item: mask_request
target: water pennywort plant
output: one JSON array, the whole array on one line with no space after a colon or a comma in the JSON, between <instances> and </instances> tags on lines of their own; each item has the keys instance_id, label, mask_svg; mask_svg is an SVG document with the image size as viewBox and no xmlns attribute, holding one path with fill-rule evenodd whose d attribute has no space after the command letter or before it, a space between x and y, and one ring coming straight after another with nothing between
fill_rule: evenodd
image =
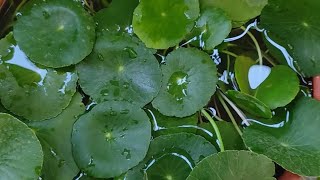
<instances>
[{"instance_id":1,"label":"water pennywort plant","mask_svg":"<svg viewBox=\"0 0 320 180\"><path fill-rule=\"evenodd\" d=\"M320 73L319 56L319 13L320 3L316 0L297 1L275 0L103 0L25 0L13 5L13 1L0 1L0 82L0 179L43 179L48 180L95 179L158 180L162 179L191 180L195 179L208 180L236 180L276 179L286 170L286 174L291 172L300 176L320 176L320 142L318 132L320 125L320 103L311 97L309 78Z\"/></svg>"}]
</instances>

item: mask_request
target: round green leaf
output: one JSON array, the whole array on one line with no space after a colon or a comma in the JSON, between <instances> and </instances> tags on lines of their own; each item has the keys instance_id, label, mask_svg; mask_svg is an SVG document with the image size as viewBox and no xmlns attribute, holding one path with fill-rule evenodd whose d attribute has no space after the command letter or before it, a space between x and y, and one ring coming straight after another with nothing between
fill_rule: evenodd
<instances>
[{"instance_id":1,"label":"round green leaf","mask_svg":"<svg viewBox=\"0 0 320 180\"><path fill-rule=\"evenodd\" d=\"M134 31L141 40L145 43L147 47L158 49L165 49L177 45L180 41L184 39L185 35L190 32L194 25L194 21L198 18L199 14L199 4L198 0L141 0L139 4L135 10L133 16L133 27Z\"/></svg>"},{"instance_id":2,"label":"round green leaf","mask_svg":"<svg viewBox=\"0 0 320 180\"><path fill-rule=\"evenodd\" d=\"M295 97L298 93L300 88L299 87L300 82L296 74L292 69L287 66L282 65L278 65L278 66L273 67L270 74L264 82L260 85L258 87L255 91L255 97L272 109L279 108L277 107L282 107L290 103Z\"/></svg>"},{"instance_id":3,"label":"round green leaf","mask_svg":"<svg viewBox=\"0 0 320 180\"><path fill-rule=\"evenodd\" d=\"M223 41L229 34L232 28L231 20L226 16L225 12L220 9L216 8L209 8L211 9L207 9L202 12L200 17L199 18L196 22L196 24L191 33L188 37L193 38L191 43L206 50L212 50L218 45L223 42Z\"/></svg>"},{"instance_id":4,"label":"round green leaf","mask_svg":"<svg viewBox=\"0 0 320 180\"><path fill-rule=\"evenodd\" d=\"M142 107L151 101L157 94L161 85L161 72L158 61L156 59L153 55L151 50L145 48L143 44L137 39L126 34L121 34L105 33L98 38L93 52L86 60L77 65L77 69L80 81L80 85L85 93L91 96L97 103L109 100L117 100L133 102Z\"/></svg>"},{"instance_id":5,"label":"round green leaf","mask_svg":"<svg viewBox=\"0 0 320 180\"><path fill-rule=\"evenodd\" d=\"M97 26L96 31L101 32L105 30L113 31L114 32L125 31L131 34L132 32L132 18L134 9L135 9L139 2L139 0L115 0L117 1L112 1L110 5L106 8L99 11L98 12L94 17L95 21L97 22Z\"/></svg>"},{"instance_id":6,"label":"round green leaf","mask_svg":"<svg viewBox=\"0 0 320 180\"><path fill-rule=\"evenodd\" d=\"M207 156L217 152L216 148L208 141L202 137L194 134L188 133L175 133L177 134L166 135L160 136L152 140L147 154L145 158L139 165L135 167L126 174L126 179L128 180L145 179L142 177L147 177L151 176L155 174L154 172L159 172L165 170L162 172L164 177L173 177L182 178L186 174L178 174L178 171L172 171L176 168L172 169L166 168L166 171L161 165L160 167L158 163L165 161L161 158L166 157L166 162L171 161L179 162L185 165L181 164L179 169L186 171L186 166L193 168L197 163ZM172 155L177 156L172 159ZM180 158L178 161L177 157ZM181 159L184 161L182 163ZM152 171L147 171L150 169ZM148 173L152 173L149 175ZM155 165L155 167L152 166Z\"/></svg>"},{"instance_id":7,"label":"round green leaf","mask_svg":"<svg viewBox=\"0 0 320 180\"><path fill-rule=\"evenodd\" d=\"M151 126L148 117L144 111L133 104L127 102L113 101L109 101L97 105L88 113L82 116L74 125L72 136L73 154L78 167L91 176L99 178L106 178L118 176L135 166L144 158L147 152L151 137Z\"/></svg>"},{"instance_id":8,"label":"round green leaf","mask_svg":"<svg viewBox=\"0 0 320 180\"><path fill-rule=\"evenodd\" d=\"M206 158L199 163L193 170L188 177L187 180L219 180L217 179L226 180L231 180L235 179L240 180L276 180L272 177L275 172L275 167L273 162L268 158L266 156L247 151L226 151L216 154L212 155Z\"/></svg>"},{"instance_id":9,"label":"round green leaf","mask_svg":"<svg viewBox=\"0 0 320 180\"><path fill-rule=\"evenodd\" d=\"M217 72L216 67L214 63L207 54L196 49L188 48L179 48L168 55L166 59L166 64L162 66L163 81L161 89L157 97L152 102L153 106L163 114L169 116L183 117L191 115L202 108L210 99L210 97L215 93L216 85L218 79L216 74Z\"/></svg>"},{"instance_id":10,"label":"round green leaf","mask_svg":"<svg viewBox=\"0 0 320 180\"><path fill-rule=\"evenodd\" d=\"M0 113L0 171L0 175L1 179L37 179L40 175L43 159L43 153L41 147L41 145L33 131L20 121L12 116L8 114Z\"/></svg>"},{"instance_id":11,"label":"round green leaf","mask_svg":"<svg viewBox=\"0 0 320 180\"><path fill-rule=\"evenodd\" d=\"M30 0L23 8L17 22L14 27L14 36L22 50L26 52L27 56L33 61L39 64L54 68L67 66L78 63L86 57L91 51L93 47L95 38L95 26L92 18L83 8L79 2L70 0Z\"/></svg>"},{"instance_id":12,"label":"round green leaf","mask_svg":"<svg viewBox=\"0 0 320 180\"><path fill-rule=\"evenodd\" d=\"M235 26L240 26L249 20L255 17L260 15L261 12L264 7L268 2L268 0L200 0L201 9L211 8L213 7L220 8L226 12L233 22Z\"/></svg>"},{"instance_id":13,"label":"round green leaf","mask_svg":"<svg viewBox=\"0 0 320 180\"><path fill-rule=\"evenodd\" d=\"M148 179L168 179L181 180L185 180L192 169L192 165L191 168L188 164L187 160L184 159L184 157L178 154L173 153L171 154L166 154L158 159L146 170L147 178Z\"/></svg>"},{"instance_id":14,"label":"round green leaf","mask_svg":"<svg viewBox=\"0 0 320 180\"><path fill-rule=\"evenodd\" d=\"M44 161L41 176L45 179L57 180L72 179L80 171L77 166L73 159L72 155L71 142L71 135L74 122L77 120L78 116L84 113L85 108L82 102L82 98L80 94L75 94L69 106L60 114L56 117L48 120L37 122L32 122L28 124L35 132L41 143L44 153Z\"/></svg>"},{"instance_id":15,"label":"round green leaf","mask_svg":"<svg viewBox=\"0 0 320 180\"><path fill-rule=\"evenodd\" d=\"M62 69L58 70L50 69L44 69L37 66L31 62L15 43L12 43L7 49L10 53L9 55L0 57L0 95L1 101L5 108L17 115L32 121L37 121L51 118L56 116L61 113L63 109L67 107L71 100L76 90L76 83L78 78L76 73L74 73L72 69ZM3 46L4 39L0 41L0 46ZM5 38L10 38L11 34L10 34Z\"/></svg>"},{"instance_id":16,"label":"round green leaf","mask_svg":"<svg viewBox=\"0 0 320 180\"><path fill-rule=\"evenodd\" d=\"M255 64L254 60L251 58L247 56L243 56L241 55L236 58L234 66L235 76L237 83L241 92L248 94L251 94L252 89L250 87L248 77L248 73L251 66Z\"/></svg>"},{"instance_id":17,"label":"round green leaf","mask_svg":"<svg viewBox=\"0 0 320 180\"><path fill-rule=\"evenodd\" d=\"M228 90L226 93L227 96L240 108L246 111L252 115L259 117L267 118L271 118L272 117L272 113L269 107L259 100L252 96L238 91L232 90Z\"/></svg>"},{"instance_id":18,"label":"round green leaf","mask_svg":"<svg viewBox=\"0 0 320 180\"><path fill-rule=\"evenodd\" d=\"M246 128L243 135L245 144L252 150L258 153L264 154L286 169L297 174L307 176L320 176L320 140L318 134L319 134L320 120L320 112L319 114L320 103L316 100L307 97L303 97L297 101L295 105L290 112L290 119L280 128L273 128L256 125Z\"/></svg>"},{"instance_id":19,"label":"round green leaf","mask_svg":"<svg viewBox=\"0 0 320 180\"><path fill-rule=\"evenodd\" d=\"M268 30L270 35L274 36L278 39L282 40L281 44L285 44L285 47L297 62L303 73L307 76L311 76L316 75L320 73L320 50L319 52L320 44L318 43L320 40L320 35L319 30L320 22L317 20L320 18L320 14L318 12L320 5L320 1L313 0L303 1L296 1L289 3L285 0L269 0L269 2L262 12L261 17L261 24L264 28Z\"/></svg>"}]
</instances>

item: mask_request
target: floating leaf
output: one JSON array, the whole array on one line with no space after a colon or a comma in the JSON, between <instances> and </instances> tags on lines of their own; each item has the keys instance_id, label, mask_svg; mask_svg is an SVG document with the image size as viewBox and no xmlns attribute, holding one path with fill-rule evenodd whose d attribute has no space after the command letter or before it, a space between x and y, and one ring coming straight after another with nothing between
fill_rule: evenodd
<instances>
[{"instance_id":1,"label":"floating leaf","mask_svg":"<svg viewBox=\"0 0 320 180\"><path fill-rule=\"evenodd\" d=\"M261 126L251 126L245 129L243 136L245 144L252 150L258 153L264 154L286 169L297 174L307 176L320 176L320 140L317 135L319 131L320 121L320 115L319 113L320 103L317 101L307 97L303 97L297 101L295 105L290 112L290 119L280 128L273 128Z\"/></svg>"},{"instance_id":2,"label":"floating leaf","mask_svg":"<svg viewBox=\"0 0 320 180\"><path fill-rule=\"evenodd\" d=\"M241 137L236 130L232 123L227 122L223 121L217 121L215 122L220 132L224 146L225 150L235 150L246 149L244 145L243 141ZM197 134L198 134L204 137L214 145L217 147L215 148L220 148L217 143L217 140L215 132L211 124L207 123L201 123L199 126L204 129L201 129L197 130Z\"/></svg>"},{"instance_id":3,"label":"floating leaf","mask_svg":"<svg viewBox=\"0 0 320 180\"><path fill-rule=\"evenodd\" d=\"M166 49L177 44L184 39L185 35L190 32L194 25L194 21L198 18L199 14L199 5L198 0L151 0L141 0L134 12L133 19L133 25L134 31L141 40L145 43L147 47L158 49Z\"/></svg>"},{"instance_id":4,"label":"floating leaf","mask_svg":"<svg viewBox=\"0 0 320 180\"><path fill-rule=\"evenodd\" d=\"M100 32L106 30L112 31L114 32L125 31L131 34L132 32L132 25L131 27L133 13L134 9L135 9L139 2L139 0L115 0L117 1L113 1L109 7L101 10L94 16L94 18L98 25L96 29L96 31Z\"/></svg>"},{"instance_id":5,"label":"floating leaf","mask_svg":"<svg viewBox=\"0 0 320 180\"><path fill-rule=\"evenodd\" d=\"M319 38L320 36L318 27L320 26L318 19L320 18L320 14L318 12L320 5L320 1L313 0L303 1L296 1L289 3L285 0L269 0L269 2L262 12L261 17L261 26L268 30L270 35L275 37L281 41L281 42L297 62L302 71L305 75L309 77L320 73L320 54L319 47L320 49Z\"/></svg>"},{"instance_id":6,"label":"floating leaf","mask_svg":"<svg viewBox=\"0 0 320 180\"><path fill-rule=\"evenodd\" d=\"M105 33L98 38L93 52L88 58L77 66L80 81L80 85L85 93L91 96L97 103L109 100L121 100L133 102L142 107L151 101L157 94L161 85L161 72L158 61L156 59L153 55L151 50L145 48L141 42L135 38L125 34L119 34Z\"/></svg>"},{"instance_id":7,"label":"floating leaf","mask_svg":"<svg viewBox=\"0 0 320 180\"><path fill-rule=\"evenodd\" d=\"M23 50L32 61L45 66L57 68L67 66L78 63L86 57L91 51L93 47L95 38L95 28L93 19L83 8L79 2L70 0L63 1L59 0L32 0L23 6L21 12L22 16L19 17L14 27L14 36L22 50Z\"/></svg>"},{"instance_id":8,"label":"floating leaf","mask_svg":"<svg viewBox=\"0 0 320 180\"><path fill-rule=\"evenodd\" d=\"M269 107L259 100L252 96L238 91L232 90L228 90L227 92L227 96L238 106L242 109L255 116L260 117L266 118L270 118L272 117L272 113Z\"/></svg>"},{"instance_id":9,"label":"floating leaf","mask_svg":"<svg viewBox=\"0 0 320 180\"><path fill-rule=\"evenodd\" d=\"M261 155L248 151L227 151L212 155L206 158L199 163L193 170L188 177L187 180L206 180L210 179L214 180L218 179L225 180L230 180L234 179L241 180L276 180L272 176L274 175L275 171L274 163L270 159L263 155Z\"/></svg>"},{"instance_id":10,"label":"floating leaf","mask_svg":"<svg viewBox=\"0 0 320 180\"><path fill-rule=\"evenodd\" d=\"M184 117L192 115L206 105L212 95L214 94L217 81L217 71L214 63L207 54L196 49L188 48L179 48L168 55L166 59L166 64L162 66L163 81L161 90L157 97L153 100L152 104L161 113L168 116Z\"/></svg>"},{"instance_id":11,"label":"floating leaf","mask_svg":"<svg viewBox=\"0 0 320 180\"><path fill-rule=\"evenodd\" d=\"M189 133L179 133L175 134L167 135L160 136L152 140L149 148L148 153L143 161L139 165L135 167L127 173L126 178L128 180L145 179L142 177L148 177L147 179L154 176L155 172L160 172L162 167L157 163L162 163L164 160L161 158L165 157L166 161L176 162L185 163L180 165L178 169L186 172L190 170L185 167L193 168L198 162L204 158L209 155L217 152L216 148L209 142L200 136ZM171 171L174 169L167 169L161 173L163 173L162 177L175 177L179 179L185 179L185 174L178 174L178 171ZM174 158L171 157L174 156Z\"/></svg>"},{"instance_id":12,"label":"floating leaf","mask_svg":"<svg viewBox=\"0 0 320 180\"><path fill-rule=\"evenodd\" d=\"M109 101L97 105L88 113L84 115L75 123L72 134L73 154L78 167L88 175L99 178L106 178L118 176L135 166L144 158L147 152L151 137L151 126L148 117L144 111L137 106L127 102L113 101Z\"/></svg>"},{"instance_id":13,"label":"floating leaf","mask_svg":"<svg viewBox=\"0 0 320 180\"><path fill-rule=\"evenodd\" d=\"M33 131L20 121L12 116L8 114L0 113L0 171L0 175L1 179L37 179L40 175L43 159L43 154L40 143Z\"/></svg>"},{"instance_id":14,"label":"floating leaf","mask_svg":"<svg viewBox=\"0 0 320 180\"><path fill-rule=\"evenodd\" d=\"M211 9L206 9L202 12L200 17L199 18L196 22L196 24L191 33L188 37L193 38L191 43L206 50L212 50L218 45L223 42L223 41L229 34L232 28L232 25L230 19L226 16L225 12L220 9L216 8L209 8Z\"/></svg>"},{"instance_id":15,"label":"floating leaf","mask_svg":"<svg viewBox=\"0 0 320 180\"><path fill-rule=\"evenodd\" d=\"M282 65L278 65L278 66L273 67L270 74L266 80L255 90L255 97L272 109L279 108L277 107L282 107L290 103L295 97L298 93L300 88L299 87L299 80L296 74L293 70L286 66Z\"/></svg>"},{"instance_id":16,"label":"floating leaf","mask_svg":"<svg viewBox=\"0 0 320 180\"><path fill-rule=\"evenodd\" d=\"M51 118L56 116L61 113L64 108L68 106L76 90L77 75L70 69L62 70L46 69L40 68L30 61L15 43L13 43L7 48L13 55L9 57L7 56L0 57L1 64L0 65L0 93L1 101L5 108L17 115L33 121L37 121ZM4 43L5 39L0 40L0 47L8 46ZM5 38L10 38L11 34L10 34Z\"/></svg>"},{"instance_id":17,"label":"floating leaf","mask_svg":"<svg viewBox=\"0 0 320 180\"><path fill-rule=\"evenodd\" d=\"M80 94L75 94L69 106L60 114L56 117L52 119L44 121L38 122L32 122L28 124L35 132L41 143L44 153L44 162L42 172L42 177L46 179L56 180L65 179L72 179L79 171L79 170L72 157L71 140L72 127L78 116L82 114L85 110L84 106L81 102L82 98Z\"/></svg>"},{"instance_id":18,"label":"floating leaf","mask_svg":"<svg viewBox=\"0 0 320 180\"><path fill-rule=\"evenodd\" d=\"M251 94L252 89L250 87L248 77L248 73L251 66L255 64L254 60L247 56L238 56L235 61L234 69L235 73L236 80L239 87L242 93Z\"/></svg>"},{"instance_id":19,"label":"floating leaf","mask_svg":"<svg viewBox=\"0 0 320 180\"><path fill-rule=\"evenodd\" d=\"M200 5L201 9L216 7L216 8L220 8L225 11L234 23L235 26L240 26L249 20L255 17L260 15L261 12L264 7L268 2L268 0L200 0Z\"/></svg>"}]
</instances>

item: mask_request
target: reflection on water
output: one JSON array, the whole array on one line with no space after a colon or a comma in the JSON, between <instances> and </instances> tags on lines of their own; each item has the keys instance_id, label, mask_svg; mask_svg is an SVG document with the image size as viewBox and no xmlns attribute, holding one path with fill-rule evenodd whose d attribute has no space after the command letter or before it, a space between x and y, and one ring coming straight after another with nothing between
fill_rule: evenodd
<instances>
[{"instance_id":1,"label":"reflection on water","mask_svg":"<svg viewBox=\"0 0 320 180\"><path fill-rule=\"evenodd\" d=\"M255 89L264 81L265 81L270 74L271 72L271 68L267 66L261 65L254 65L250 67L248 74L249 86L250 84L251 89Z\"/></svg>"}]
</instances>

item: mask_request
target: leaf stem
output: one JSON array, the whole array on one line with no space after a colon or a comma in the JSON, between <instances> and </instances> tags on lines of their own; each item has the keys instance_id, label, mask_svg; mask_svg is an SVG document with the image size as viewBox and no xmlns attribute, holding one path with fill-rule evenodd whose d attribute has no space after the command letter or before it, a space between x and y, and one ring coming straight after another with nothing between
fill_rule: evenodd
<instances>
[{"instance_id":1,"label":"leaf stem","mask_svg":"<svg viewBox=\"0 0 320 180\"><path fill-rule=\"evenodd\" d=\"M229 116L232 123L240 136L242 136L242 132L239 127L235 119L230 110L223 99L220 94L218 94L218 98L220 101L222 105L226 111L228 115Z\"/></svg>"},{"instance_id":2,"label":"leaf stem","mask_svg":"<svg viewBox=\"0 0 320 180\"><path fill-rule=\"evenodd\" d=\"M229 55L236 58L239 56L237 55L236 54L226 50L221 50L223 51L219 51L225 54Z\"/></svg>"},{"instance_id":3,"label":"leaf stem","mask_svg":"<svg viewBox=\"0 0 320 180\"><path fill-rule=\"evenodd\" d=\"M224 146L221 135L219 129L217 125L213 119L211 117L206 111L205 109L202 109L201 112L206 118L207 119L208 119L214 130L216 135L219 142L220 151L223 152L225 151Z\"/></svg>"},{"instance_id":4,"label":"leaf stem","mask_svg":"<svg viewBox=\"0 0 320 180\"><path fill-rule=\"evenodd\" d=\"M262 55L261 50L261 49L258 42L254 36L249 30L247 33L254 43L256 47L258 53L259 59L259 64L262 65L263 63ZM245 31L246 29L245 27L241 26L240 28Z\"/></svg>"}]
</instances>

